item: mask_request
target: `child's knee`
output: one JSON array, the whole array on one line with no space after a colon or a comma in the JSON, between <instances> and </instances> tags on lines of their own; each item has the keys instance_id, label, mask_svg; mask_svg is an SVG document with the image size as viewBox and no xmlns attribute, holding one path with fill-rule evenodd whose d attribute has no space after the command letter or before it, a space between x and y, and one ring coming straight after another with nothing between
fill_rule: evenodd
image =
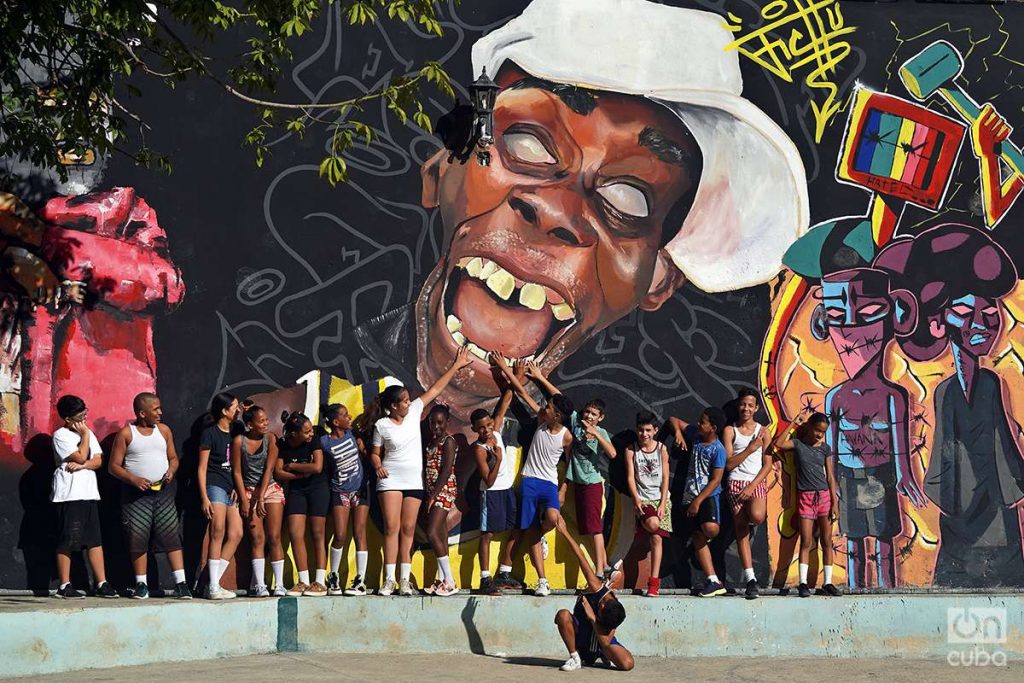
<instances>
[{"instance_id":1,"label":"child's knee","mask_svg":"<svg viewBox=\"0 0 1024 683\"><path fill-rule=\"evenodd\" d=\"M649 533L654 533L659 529L660 520L656 517L648 517L642 522L643 529Z\"/></svg>"},{"instance_id":2,"label":"child's knee","mask_svg":"<svg viewBox=\"0 0 1024 683\"><path fill-rule=\"evenodd\" d=\"M717 537L721 527L716 523L709 523L711 522L701 525L701 530L707 540L709 541Z\"/></svg>"},{"instance_id":3,"label":"child's knee","mask_svg":"<svg viewBox=\"0 0 1024 683\"><path fill-rule=\"evenodd\" d=\"M747 516L748 521L749 525L757 526L765 522L766 518L766 512L763 510L758 510L754 511L750 511Z\"/></svg>"},{"instance_id":4,"label":"child's knee","mask_svg":"<svg viewBox=\"0 0 1024 683\"><path fill-rule=\"evenodd\" d=\"M560 609L555 616L554 623L560 626L564 624L571 623L572 619L572 614L569 610L565 609Z\"/></svg>"}]
</instances>

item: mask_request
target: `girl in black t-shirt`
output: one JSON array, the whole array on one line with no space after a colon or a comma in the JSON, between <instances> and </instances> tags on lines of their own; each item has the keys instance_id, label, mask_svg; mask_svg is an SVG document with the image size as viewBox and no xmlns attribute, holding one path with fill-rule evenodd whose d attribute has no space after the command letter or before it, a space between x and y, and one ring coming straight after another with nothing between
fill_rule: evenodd
<instances>
[{"instance_id":1,"label":"girl in black t-shirt","mask_svg":"<svg viewBox=\"0 0 1024 683\"><path fill-rule=\"evenodd\" d=\"M235 495L230 460L232 437L231 429L238 409L239 401L231 394L223 392L216 395L211 402L209 414L212 423L203 431L200 439L198 469L197 474L203 512L209 521L207 556L208 560L209 582L206 598L215 600L234 598L237 594L221 587L220 582L242 537L243 529Z\"/></svg>"},{"instance_id":2,"label":"girl in black t-shirt","mask_svg":"<svg viewBox=\"0 0 1024 683\"><path fill-rule=\"evenodd\" d=\"M288 485L285 506L285 516L296 569L299 577L298 582L288 592L288 596L327 596L326 577L327 562L326 545L326 519L330 505L329 481L321 447L314 439L314 427L308 417L301 413L295 412L286 416L283 436L278 441L278 459L275 466L275 479ZM310 583L306 541L306 526L307 516L314 545L316 565L316 578Z\"/></svg>"}]
</instances>

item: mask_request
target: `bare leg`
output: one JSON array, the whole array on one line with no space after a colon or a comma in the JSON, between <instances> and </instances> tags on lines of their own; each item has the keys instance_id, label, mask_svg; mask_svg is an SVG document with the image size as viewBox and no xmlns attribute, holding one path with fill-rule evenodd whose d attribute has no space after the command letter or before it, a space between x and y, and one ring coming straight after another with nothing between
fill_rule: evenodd
<instances>
[{"instance_id":1,"label":"bare leg","mask_svg":"<svg viewBox=\"0 0 1024 683\"><path fill-rule=\"evenodd\" d=\"M716 537L718 533L719 525L712 523L704 523L700 528L693 532L692 539L695 553L702 570L706 576L711 576L716 575L711 554L708 545L709 541Z\"/></svg>"},{"instance_id":2,"label":"bare leg","mask_svg":"<svg viewBox=\"0 0 1024 683\"><path fill-rule=\"evenodd\" d=\"M264 528L266 523L266 518L262 519L253 514L248 521L248 534L250 543L251 559L261 559L265 558L266 552L266 537Z\"/></svg>"},{"instance_id":3,"label":"bare leg","mask_svg":"<svg viewBox=\"0 0 1024 683\"><path fill-rule=\"evenodd\" d=\"M493 538L493 533L488 532L484 532L480 534L478 550L480 569L482 571L490 571L490 545Z\"/></svg>"},{"instance_id":4,"label":"bare leg","mask_svg":"<svg viewBox=\"0 0 1024 683\"><path fill-rule=\"evenodd\" d=\"M172 571L179 571L184 570L184 558L182 549L167 552L168 561L171 567ZM143 555L142 568L142 572L136 572L140 575L146 573L146 565L145 561L146 555Z\"/></svg>"},{"instance_id":5,"label":"bare leg","mask_svg":"<svg viewBox=\"0 0 1024 683\"><path fill-rule=\"evenodd\" d=\"M815 545L814 534L814 528L815 520L802 517L799 517L799 524L800 539L799 564L809 564L810 552Z\"/></svg>"},{"instance_id":6,"label":"bare leg","mask_svg":"<svg viewBox=\"0 0 1024 683\"><path fill-rule=\"evenodd\" d=\"M137 576L145 576L147 573L147 568L148 554L145 552L137 554L131 556L131 562L134 574ZM177 551L180 562L181 555L180 551ZM172 556L169 553L169 558Z\"/></svg>"},{"instance_id":7,"label":"bare leg","mask_svg":"<svg viewBox=\"0 0 1024 683\"><path fill-rule=\"evenodd\" d=\"M221 549L221 559L232 560L244 533L242 520L237 506L230 506L226 508L225 521L225 532L223 542Z\"/></svg>"},{"instance_id":8,"label":"bare leg","mask_svg":"<svg viewBox=\"0 0 1024 683\"><path fill-rule=\"evenodd\" d=\"M344 550L348 539L348 533L349 519L352 514L350 508L340 505L335 505L332 509L332 518L334 529L334 533L331 545L333 550ZM333 566L330 568L332 572L340 573L340 568Z\"/></svg>"},{"instance_id":9,"label":"bare leg","mask_svg":"<svg viewBox=\"0 0 1024 683\"><path fill-rule=\"evenodd\" d=\"M400 563L412 563L412 547L414 540L416 523L422 501L414 497L404 497L401 502L400 519L400 529L398 553Z\"/></svg>"},{"instance_id":10,"label":"bare leg","mask_svg":"<svg viewBox=\"0 0 1024 683\"><path fill-rule=\"evenodd\" d=\"M320 570L327 570L326 533L326 517L316 516L309 516L311 535L313 541L316 565L313 569Z\"/></svg>"},{"instance_id":11,"label":"bare leg","mask_svg":"<svg viewBox=\"0 0 1024 683\"><path fill-rule=\"evenodd\" d=\"M209 524L207 555L207 560L208 564L221 559L222 547L224 543L225 533L225 520L227 507L219 504L215 504L211 506L213 511Z\"/></svg>"},{"instance_id":12,"label":"bare leg","mask_svg":"<svg viewBox=\"0 0 1024 683\"><path fill-rule=\"evenodd\" d=\"M62 551L58 551L56 556L58 573L58 579L60 585L70 582L71 558L71 554Z\"/></svg>"},{"instance_id":13,"label":"bare leg","mask_svg":"<svg viewBox=\"0 0 1024 683\"><path fill-rule=\"evenodd\" d=\"M595 568L596 573L601 574L608 565L605 544L603 533L591 535L592 542L595 550L594 559L596 565Z\"/></svg>"},{"instance_id":14,"label":"bare leg","mask_svg":"<svg viewBox=\"0 0 1024 683\"><path fill-rule=\"evenodd\" d=\"M391 565L397 564L399 552L399 535L401 527L402 507L403 495L398 491L386 491L379 494L379 498L382 510L384 526L384 565Z\"/></svg>"},{"instance_id":15,"label":"bare leg","mask_svg":"<svg viewBox=\"0 0 1024 683\"><path fill-rule=\"evenodd\" d=\"M660 578L660 571L662 559L662 538L657 533L659 527L660 521L658 517L654 516L645 519L642 526L644 530L648 533L651 552L651 570L650 575L655 578Z\"/></svg>"},{"instance_id":16,"label":"bare leg","mask_svg":"<svg viewBox=\"0 0 1024 683\"><path fill-rule=\"evenodd\" d=\"M357 551L367 551L368 549L366 532L370 509L369 505L358 505L353 513L353 528L352 533Z\"/></svg>"},{"instance_id":17,"label":"bare leg","mask_svg":"<svg viewBox=\"0 0 1024 683\"><path fill-rule=\"evenodd\" d=\"M576 652L575 637L575 625L570 611L566 609L561 609L556 613L554 622L556 626L569 654Z\"/></svg>"},{"instance_id":18,"label":"bare leg","mask_svg":"<svg viewBox=\"0 0 1024 683\"><path fill-rule=\"evenodd\" d=\"M447 521L448 511L434 506L428 513L428 527L427 532L429 540L436 557L446 557L449 553L447 530Z\"/></svg>"},{"instance_id":19,"label":"bare leg","mask_svg":"<svg viewBox=\"0 0 1024 683\"><path fill-rule=\"evenodd\" d=\"M308 561L305 532L306 526L306 515L302 514L292 514L287 516L287 520L288 530L296 571L309 571Z\"/></svg>"},{"instance_id":20,"label":"bare leg","mask_svg":"<svg viewBox=\"0 0 1024 683\"><path fill-rule=\"evenodd\" d=\"M99 585L106 582L105 565L102 546L95 546L90 548L86 552L88 560L93 572L95 585Z\"/></svg>"},{"instance_id":21,"label":"bare leg","mask_svg":"<svg viewBox=\"0 0 1024 683\"><path fill-rule=\"evenodd\" d=\"M832 540L832 524L830 520L827 516L821 516L817 518L817 522L819 533L819 540L822 550L822 554L823 566L831 566L834 562Z\"/></svg>"},{"instance_id":22,"label":"bare leg","mask_svg":"<svg viewBox=\"0 0 1024 683\"><path fill-rule=\"evenodd\" d=\"M283 510L283 504L277 503L266 505L267 516L264 518L263 527L267 542L269 545L269 556L271 561L281 561L285 558L281 537L281 533L284 515Z\"/></svg>"}]
</instances>

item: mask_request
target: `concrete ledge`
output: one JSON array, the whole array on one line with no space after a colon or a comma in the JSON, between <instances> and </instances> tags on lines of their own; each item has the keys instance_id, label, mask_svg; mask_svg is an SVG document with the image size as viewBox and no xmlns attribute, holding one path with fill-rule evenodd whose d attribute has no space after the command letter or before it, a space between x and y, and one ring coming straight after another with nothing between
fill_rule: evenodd
<instances>
[{"instance_id":1,"label":"concrete ledge","mask_svg":"<svg viewBox=\"0 0 1024 683\"><path fill-rule=\"evenodd\" d=\"M575 602L571 594L548 597L473 597L466 595L449 598L293 598L180 603L167 600L69 603L43 599L0 600L0 637L3 665L0 675L29 675L82 669L206 659L281 651L352 653L482 653L513 656L561 655L561 644L553 625L554 612ZM1005 642L985 645L989 652L1001 651L1008 660L1024 661L1024 595L944 595L830 597L826 598L766 597L751 603L737 597L706 599L676 596L656 599L622 596L628 615L618 637L638 656L706 657L710 656L946 659L953 650L972 651L974 644L949 644L947 610L997 610L1006 617Z\"/></svg>"}]
</instances>

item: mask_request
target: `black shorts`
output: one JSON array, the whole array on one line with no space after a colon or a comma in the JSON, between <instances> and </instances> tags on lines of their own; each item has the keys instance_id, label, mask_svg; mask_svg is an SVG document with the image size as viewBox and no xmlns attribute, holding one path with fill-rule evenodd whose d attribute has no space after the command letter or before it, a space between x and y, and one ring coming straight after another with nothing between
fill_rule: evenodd
<instances>
[{"instance_id":1,"label":"black shorts","mask_svg":"<svg viewBox=\"0 0 1024 683\"><path fill-rule=\"evenodd\" d=\"M901 532L902 526L896 488L896 469L893 462L875 467L853 469L838 463L836 468L839 488L839 516L840 532L849 538L858 539L869 537L890 540Z\"/></svg>"},{"instance_id":2,"label":"black shorts","mask_svg":"<svg viewBox=\"0 0 1024 683\"><path fill-rule=\"evenodd\" d=\"M123 486L121 498L122 510L122 522L129 554L135 555L148 552L167 552L180 550L182 546L180 525L178 513L175 503L176 480L169 484L164 484L159 491L146 490L142 491L127 485Z\"/></svg>"},{"instance_id":3,"label":"black shorts","mask_svg":"<svg viewBox=\"0 0 1024 683\"><path fill-rule=\"evenodd\" d=\"M485 533L499 533L518 529L518 500L514 488L499 490L482 490L480 498L480 532Z\"/></svg>"},{"instance_id":4,"label":"black shorts","mask_svg":"<svg viewBox=\"0 0 1024 683\"><path fill-rule=\"evenodd\" d=\"M98 501L92 500L80 500L56 503L58 526L58 534L57 551L68 553L101 546L101 531L99 517Z\"/></svg>"},{"instance_id":5,"label":"black shorts","mask_svg":"<svg viewBox=\"0 0 1024 683\"><path fill-rule=\"evenodd\" d=\"M720 507L720 494L707 497L700 505L697 515L692 518L685 516L689 534L700 525L710 523L721 524ZM683 506L684 515L689 506L689 504Z\"/></svg>"},{"instance_id":6,"label":"black shorts","mask_svg":"<svg viewBox=\"0 0 1024 683\"><path fill-rule=\"evenodd\" d=\"M426 498L425 489L389 489L391 490L378 491L378 496L383 493L401 493L403 498L413 498L422 501Z\"/></svg>"},{"instance_id":7,"label":"black shorts","mask_svg":"<svg viewBox=\"0 0 1024 683\"><path fill-rule=\"evenodd\" d=\"M284 511L284 515L304 515L314 517L327 517L331 506L331 493L328 485L325 481L322 486L306 487L290 487L287 493Z\"/></svg>"}]
</instances>

